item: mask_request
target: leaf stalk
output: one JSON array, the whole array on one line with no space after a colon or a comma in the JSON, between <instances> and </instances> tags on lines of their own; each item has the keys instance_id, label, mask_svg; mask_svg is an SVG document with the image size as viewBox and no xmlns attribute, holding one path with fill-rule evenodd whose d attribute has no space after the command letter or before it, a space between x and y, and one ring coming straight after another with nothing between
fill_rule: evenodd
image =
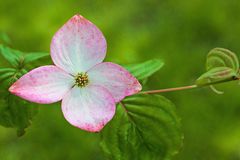
<instances>
[{"instance_id":1,"label":"leaf stalk","mask_svg":"<svg viewBox=\"0 0 240 160\"><path fill-rule=\"evenodd\" d=\"M203 87L212 86L214 84L226 83L227 82L240 80L240 78L236 77L232 77L234 78L222 81L211 83L211 82L207 84L203 85L197 85L193 84L195 85L184 86L172 88L161 89L157 90L152 90L139 92L139 94L154 94L161 93L170 92L183 90L187 90L196 88Z\"/></svg>"}]
</instances>

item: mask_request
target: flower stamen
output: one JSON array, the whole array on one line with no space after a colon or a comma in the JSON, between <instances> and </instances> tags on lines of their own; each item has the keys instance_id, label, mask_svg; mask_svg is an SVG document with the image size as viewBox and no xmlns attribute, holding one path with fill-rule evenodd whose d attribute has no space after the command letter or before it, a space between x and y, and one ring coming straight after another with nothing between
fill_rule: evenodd
<instances>
[{"instance_id":1,"label":"flower stamen","mask_svg":"<svg viewBox=\"0 0 240 160\"><path fill-rule=\"evenodd\" d=\"M78 73L75 77L75 85L77 85L77 86L82 88L83 87L87 86L89 82L88 76L87 73Z\"/></svg>"}]
</instances>

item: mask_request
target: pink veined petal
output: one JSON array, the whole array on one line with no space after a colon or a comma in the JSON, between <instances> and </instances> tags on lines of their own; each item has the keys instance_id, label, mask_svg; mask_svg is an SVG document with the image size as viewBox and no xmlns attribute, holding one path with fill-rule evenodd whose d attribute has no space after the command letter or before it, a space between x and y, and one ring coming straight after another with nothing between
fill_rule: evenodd
<instances>
[{"instance_id":1,"label":"pink veined petal","mask_svg":"<svg viewBox=\"0 0 240 160\"><path fill-rule=\"evenodd\" d=\"M115 103L113 98L109 92L104 88L100 86L88 85L88 86L83 88L75 87L63 98L62 105L62 109L64 116L68 122L74 126L87 131L92 132L99 132L105 125L107 123L111 120L115 113Z\"/></svg>"},{"instance_id":2,"label":"pink veined petal","mask_svg":"<svg viewBox=\"0 0 240 160\"><path fill-rule=\"evenodd\" d=\"M75 15L62 27L59 30L54 36L51 43L51 56L53 61L55 65L72 74L75 75L80 72L86 72L90 68L99 63L102 62L105 57L106 53L106 41L101 31L92 23L80 15Z\"/></svg>"},{"instance_id":3,"label":"pink veined petal","mask_svg":"<svg viewBox=\"0 0 240 160\"><path fill-rule=\"evenodd\" d=\"M134 94L138 92L142 89L141 85L135 77L130 74L127 70L120 66L116 64L108 62L106 62L98 64L88 71L89 80L91 84L103 86L105 88L112 94L115 100L115 102L119 102L120 101L125 97Z\"/></svg>"},{"instance_id":4,"label":"pink veined petal","mask_svg":"<svg viewBox=\"0 0 240 160\"><path fill-rule=\"evenodd\" d=\"M29 101L38 103L47 104L56 102L62 99L65 94L71 89L74 84L74 78L64 71L57 67L52 65L48 65L50 66L43 66L35 69L29 72L22 77L13 84L9 89L10 92L20 97Z\"/></svg>"}]
</instances>

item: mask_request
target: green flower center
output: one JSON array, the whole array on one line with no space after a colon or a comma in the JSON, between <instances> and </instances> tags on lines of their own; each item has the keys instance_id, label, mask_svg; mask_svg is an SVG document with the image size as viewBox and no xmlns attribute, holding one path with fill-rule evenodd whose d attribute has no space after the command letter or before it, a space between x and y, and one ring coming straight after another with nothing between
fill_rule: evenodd
<instances>
[{"instance_id":1,"label":"green flower center","mask_svg":"<svg viewBox=\"0 0 240 160\"><path fill-rule=\"evenodd\" d=\"M75 85L82 88L83 87L87 86L89 82L89 81L87 73L78 73L75 77Z\"/></svg>"}]
</instances>

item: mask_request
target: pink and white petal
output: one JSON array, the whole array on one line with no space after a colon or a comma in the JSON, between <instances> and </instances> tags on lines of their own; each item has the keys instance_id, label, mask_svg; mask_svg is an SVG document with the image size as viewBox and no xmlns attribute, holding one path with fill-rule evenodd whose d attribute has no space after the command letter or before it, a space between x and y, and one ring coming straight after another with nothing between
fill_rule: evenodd
<instances>
[{"instance_id":1,"label":"pink and white petal","mask_svg":"<svg viewBox=\"0 0 240 160\"><path fill-rule=\"evenodd\" d=\"M89 86L83 88L75 87L63 98L62 105L62 109L64 116L68 122L74 126L87 131L92 132L99 132L105 125L107 123L112 119L115 113L115 103L113 98L109 92L104 88L100 86L89 85Z\"/></svg>"},{"instance_id":2,"label":"pink and white petal","mask_svg":"<svg viewBox=\"0 0 240 160\"><path fill-rule=\"evenodd\" d=\"M62 27L58 31L54 36L51 43L51 56L53 61L56 65L69 73L74 74L74 75L80 72L86 72L90 68L99 63L102 62L105 57L106 53L106 41L101 31L92 23L80 15L75 15Z\"/></svg>"},{"instance_id":3,"label":"pink and white petal","mask_svg":"<svg viewBox=\"0 0 240 160\"><path fill-rule=\"evenodd\" d=\"M35 69L29 72L23 76L12 85L9 89L10 92L20 97L29 101L43 104L47 104L56 102L61 100L66 93L71 89L74 84L74 78L70 75L64 71L57 67L52 65L48 65L50 66L43 66Z\"/></svg>"},{"instance_id":4,"label":"pink and white petal","mask_svg":"<svg viewBox=\"0 0 240 160\"><path fill-rule=\"evenodd\" d=\"M108 62L106 62L98 64L88 71L89 80L91 84L103 86L105 88L112 94L115 100L115 102L119 102L120 101L125 97L134 94L138 92L142 89L141 85L135 77L130 74L127 70L120 66L116 64Z\"/></svg>"}]
</instances>

